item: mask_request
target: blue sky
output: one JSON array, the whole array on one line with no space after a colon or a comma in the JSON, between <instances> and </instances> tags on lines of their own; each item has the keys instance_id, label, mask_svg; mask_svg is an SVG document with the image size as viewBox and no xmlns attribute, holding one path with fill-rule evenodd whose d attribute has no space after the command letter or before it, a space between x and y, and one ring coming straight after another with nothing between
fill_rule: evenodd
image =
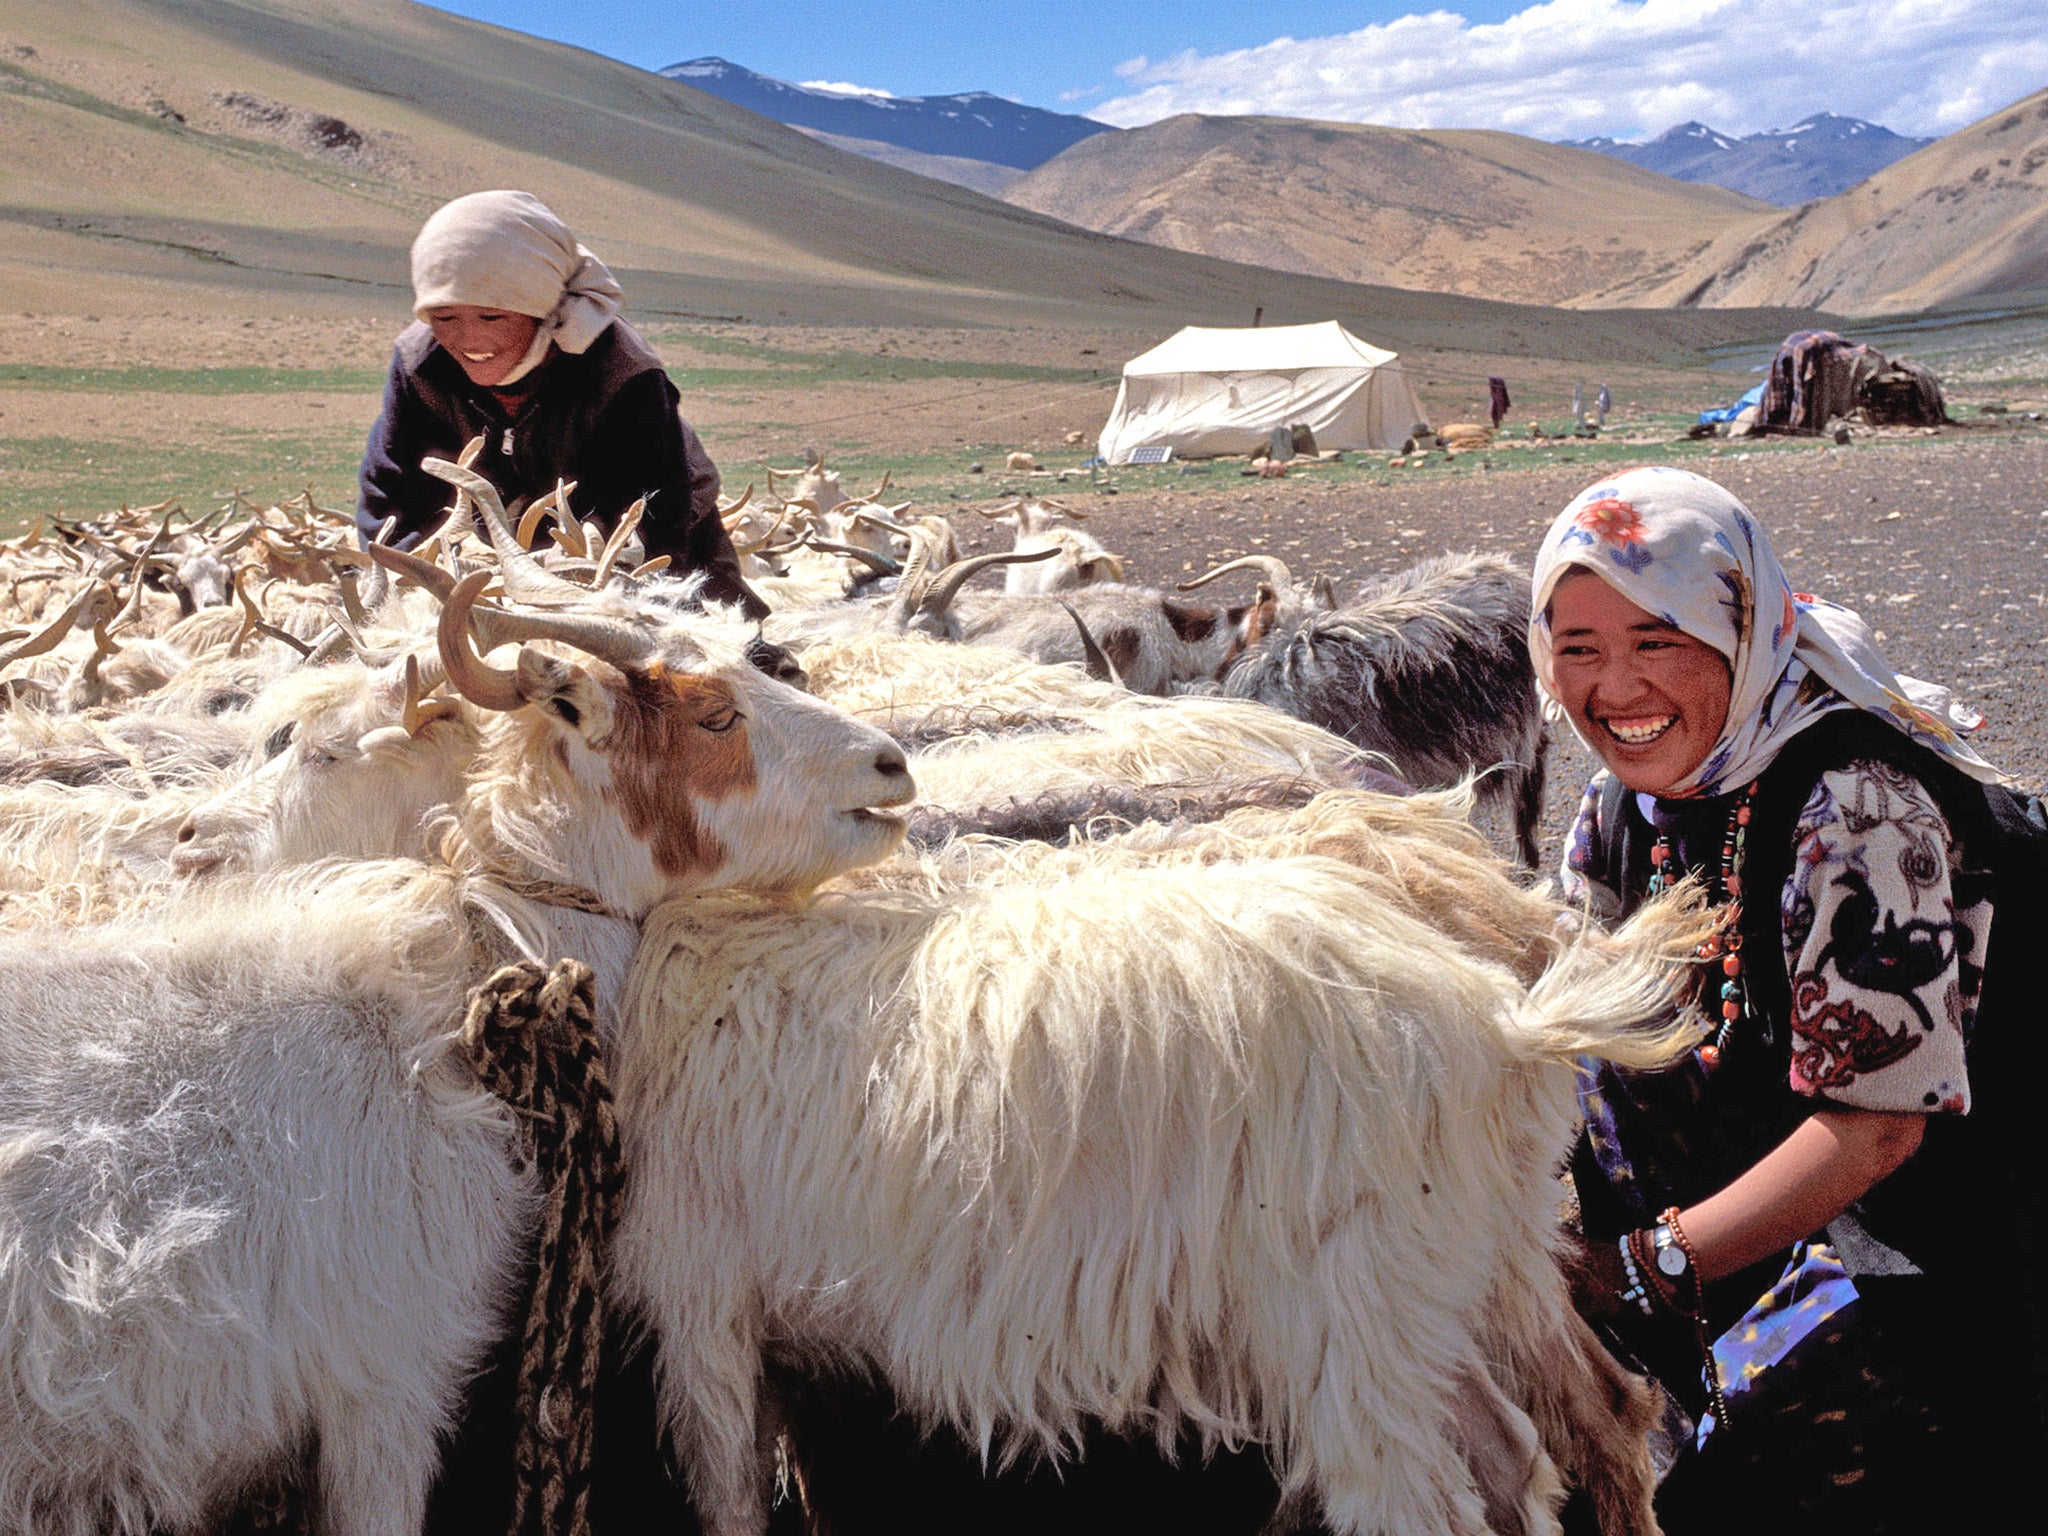
<instances>
[{"instance_id":1,"label":"blue sky","mask_svg":"<svg viewBox=\"0 0 2048 1536\"><path fill-rule=\"evenodd\" d=\"M978 3L974 0L762 0L758 3L650 4L636 0L452 0L439 8L560 40L652 69L703 55L717 55L779 79L845 81L910 96L983 89L1056 110L1075 110L1079 96L1062 100L1062 93L1092 91L1097 100L1123 91L1113 66L1139 56L1158 58L1193 49L1206 54L1257 45L1279 36L1312 37L1390 20L1416 7L1395 3L1306 3L1302 0L1202 0L1172 5L1159 0L1035 0L1031 3ZM1500 0L1458 8L1475 20L1499 20L1516 8Z\"/></svg>"},{"instance_id":2,"label":"blue sky","mask_svg":"<svg viewBox=\"0 0 2048 1536\"><path fill-rule=\"evenodd\" d=\"M2048 84L2048 35L2035 0L1594 0L1464 0L1454 11L1375 0L1049 0L993 4L962 0L767 0L658 7L641 0L451 0L442 8L581 46L648 68L712 54L786 80L838 82L910 96L979 89L1129 127L1181 112L1264 113L1421 127L1498 127L1543 138L1646 137L1691 118L1737 134L1786 125L1825 109L1921 135L1945 134Z\"/></svg>"}]
</instances>

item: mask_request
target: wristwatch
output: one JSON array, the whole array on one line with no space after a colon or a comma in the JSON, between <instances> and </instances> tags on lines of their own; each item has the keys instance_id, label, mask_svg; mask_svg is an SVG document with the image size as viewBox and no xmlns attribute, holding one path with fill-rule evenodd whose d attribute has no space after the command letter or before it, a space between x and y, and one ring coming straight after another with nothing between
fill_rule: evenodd
<instances>
[{"instance_id":1,"label":"wristwatch","mask_svg":"<svg viewBox=\"0 0 2048 1536\"><path fill-rule=\"evenodd\" d=\"M1660 1274L1673 1282L1679 1281L1688 1274L1690 1263L1686 1250L1678 1241L1669 1222L1660 1222L1651 1229L1650 1236L1654 1262Z\"/></svg>"}]
</instances>

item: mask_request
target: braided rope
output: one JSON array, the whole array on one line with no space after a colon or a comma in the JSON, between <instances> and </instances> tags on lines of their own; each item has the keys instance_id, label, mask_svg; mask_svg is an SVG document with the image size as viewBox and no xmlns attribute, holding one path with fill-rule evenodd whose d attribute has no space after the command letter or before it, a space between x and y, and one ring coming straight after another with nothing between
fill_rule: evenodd
<instances>
[{"instance_id":1,"label":"braided rope","mask_svg":"<svg viewBox=\"0 0 2048 1536\"><path fill-rule=\"evenodd\" d=\"M543 1203L535 1236L537 1267L524 1322L516 1398L515 1489L511 1536L588 1536L596 1381L606 1318L599 1276L619 1208L622 1178L612 1094L596 1038L593 972L579 961L561 960L551 970L527 961L501 967L472 993L460 1039L481 1083L517 1113L525 1152L542 1182Z\"/></svg>"}]
</instances>

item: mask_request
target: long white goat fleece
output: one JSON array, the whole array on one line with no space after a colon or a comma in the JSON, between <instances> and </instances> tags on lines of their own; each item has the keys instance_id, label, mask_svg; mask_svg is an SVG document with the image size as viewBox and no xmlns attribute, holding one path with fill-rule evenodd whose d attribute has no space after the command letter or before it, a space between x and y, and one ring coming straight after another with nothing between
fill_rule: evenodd
<instances>
[{"instance_id":1,"label":"long white goat fleece","mask_svg":"<svg viewBox=\"0 0 2048 1536\"><path fill-rule=\"evenodd\" d=\"M254 1478L299 1464L314 1445L331 1529L354 1536L417 1532L447 1415L509 1296L516 1236L529 1226L530 1192L513 1169L508 1115L446 1051L476 965L451 876L393 863L318 868L259 886L238 883L132 923L0 942L0 1472L0 1529L50 1536L199 1529Z\"/></svg>"},{"instance_id":2,"label":"long white goat fleece","mask_svg":"<svg viewBox=\"0 0 2048 1536\"><path fill-rule=\"evenodd\" d=\"M1460 1399L1485 1383L1490 1296L1516 1248L1548 1266L1560 1156L1574 1115L1570 1057L1586 1049L1641 1063L1669 1058L1679 1034L1638 1024L1667 1004L1672 960L1699 925L1663 912L1604 954L1572 947L1529 989L1415 918L1354 867L1316 856L1208 863L1087 850L1033 853L1003 878L960 885L936 862L886 888L826 894L795 910L721 898L680 899L647 921L613 1064L632 1180L617 1253L618 1277L657 1325L665 1407L709 1532L760 1532L767 1506L755 1433L762 1350L875 1366L913 1408L1006 1452L1072 1446L1089 1414L1116 1426L1266 1443L1287 1486L1316 1499L1333 1531L1432 1536L1488 1530L1488 1511L1547 1502L1547 1490L1479 1489L1460 1447ZM1519 1315L1569 1309L1552 1281ZM1535 1442L1520 1409L1500 1402L1513 1438ZM1551 1468L1532 1450L1518 1475L1539 1484ZM1570 1334L1565 1315L1523 1323Z\"/></svg>"}]
</instances>

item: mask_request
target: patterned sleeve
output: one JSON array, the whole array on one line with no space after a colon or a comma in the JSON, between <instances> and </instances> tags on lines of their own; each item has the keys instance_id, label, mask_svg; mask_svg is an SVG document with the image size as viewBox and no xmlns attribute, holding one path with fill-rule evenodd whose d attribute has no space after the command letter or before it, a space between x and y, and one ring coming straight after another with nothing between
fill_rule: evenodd
<instances>
[{"instance_id":1,"label":"patterned sleeve","mask_svg":"<svg viewBox=\"0 0 2048 1536\"><path fill-rule=\"evenodd\" d=\"M1564 899L1572 904L1587 903L1593 916L1606 923L1618 918L1622 907L1618 879L1604 867L1603 852L1607 842L1600 826L1601 801L1610 776L1604 769L1596 773L1586 790L1565 841L1559 881Z\"/></svg>"},{"instance_id":2,"label":"patterned sleeve","mask_svg":"<svg viewBox=\"0 0 2048 1536\"><path fill-rule=\"evenodd\" d=\"M1902 769L1868 760L1823 775L1795 825L1795 866L1783 892L1783 934L1792 1001L1791 1088L1796 1092L1867 1110L1966 1113L1970 1104L1963 1049L1979 995L1992 912L1978 881L1966 870L1946 820L1926 788Z\"/></svg>"}]
</instances>

